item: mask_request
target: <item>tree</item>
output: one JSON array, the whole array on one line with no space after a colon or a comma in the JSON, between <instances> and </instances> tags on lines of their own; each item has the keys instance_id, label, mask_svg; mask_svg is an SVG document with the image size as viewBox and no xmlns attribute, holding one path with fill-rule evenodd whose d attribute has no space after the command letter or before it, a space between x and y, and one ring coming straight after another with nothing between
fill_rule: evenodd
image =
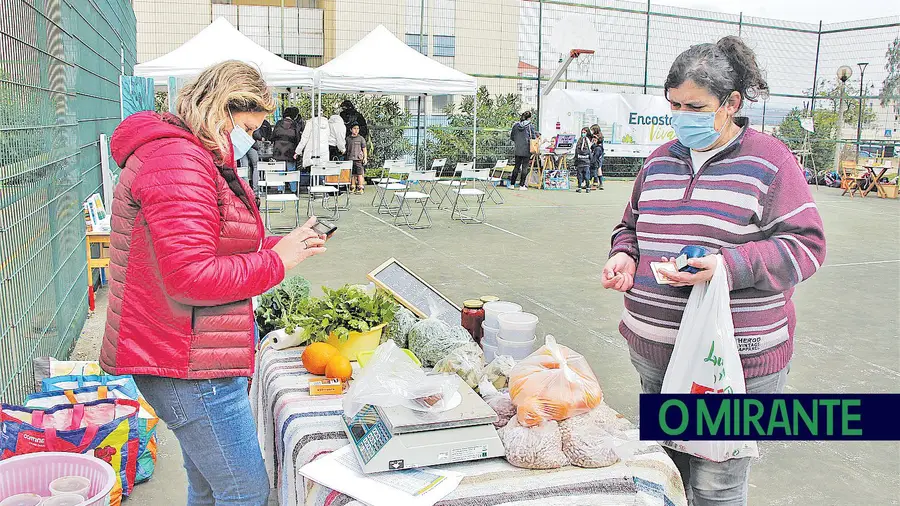
<instances>
[{"instance_id":1,"label":"tree","mask_svg":"<svg viewBox=\"0 0 900 506\"><path fill-rule=\"evenodd\" d=\"M812 168L813 163L817 170L827 169L833 166L835 143L837 132L837 115L834 111L825 109L818 109L813 113L814 127L814 132L809 134L812 163L806 163L807 167ZM786 115L777 130L776 137L783 141L792 150L798 151L803 148L807 133L800 125L800 119L808 116L802 108L795 108Z\"/></svg>"},{"instance_id":2,"label":"tree","mask_svg":"<svg viewBox=\"0 0 900 506\"><path fill-rule=\"evenodd\" d=\"M509 136L511 126L519 118L521 106L521 97L517 94L508 94L491 97L486 87L482 86L477 91L477 166L493 165L498 158L508 158L512 151L512 143ZM447 167L454 167L458 161L472 161L472 133L474 101L472 96L465 96L457 108L456 104L449 104L444 112L447 117L447 126L436 126L428 128L427 152L431 158L447 158Z\"/></svg>"},{"instance_id":3,"label":"tree","mask_svg":"<svg viewBox=\"0 0 900 506\"><path fill-rule=\"evenodd\" d=\"M840 85L836 79L832 80L821 79L817 88L817 101L820 105L817 105L817 109L821 109L821 100L824 98L832 112L838 113L838 108L840 104ZM844 113L844 121L845 125L856 126L859 113L859 106L858 89L854 90L852 86L845 85L843 101ZM877 116L873 108L868 102L864 102L863 107L863 127L876 120ZM870 95L874 89L874 85L870 84L864 87L864 95ZM806 94L811 95L811 90L806 90Z\"/></svg>"},{"instance_id":4,"label":"tree","mask_svg":"<svg viewBox=\"0 0 900 506\"><path fill-rule=\"evenodd\" d=\"M885 68L887 75L882 84L882 89L880 95L880 102L882 106L886 106L892 102L895 113L900 113L900 37L897 37L891 44L886 53L886 59Z\"/></svg>"}]
</instances>

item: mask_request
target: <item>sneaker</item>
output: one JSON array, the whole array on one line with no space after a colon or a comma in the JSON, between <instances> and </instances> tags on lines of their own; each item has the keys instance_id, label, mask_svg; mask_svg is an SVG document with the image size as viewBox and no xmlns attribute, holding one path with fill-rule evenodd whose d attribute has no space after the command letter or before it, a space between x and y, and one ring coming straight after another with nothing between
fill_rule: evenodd
<instances>
[{"instance_id":1,"label":"sneaker","mask_svg":"<svg viewBox=\"0 0 900 506\"><path fill-rule=\"evenodd\" d=\"M581 193L581 189L580 187L576 189L576 193Z\"/></svg>"},{"instance_id":2,"label":"sneaker","mask_svg":"<svg viewBox=\"0 0 900 506\"><path fill-rule=\"evenodd\" d=\"M522 186L518 189L521 191L525 191L529 188L526 186Z\"/></svg>"},{"instance_id":3,"label":"sneaker","mask_svg":"<svg viewBox=\"0 0 900 506\"><path fill-rule=\"evenodd\" d=\"M514 185L510 187L512 190L519 190L519 186L517 185Z\"/></svg>"},{"instance_id":4,"label":"sneaker","mask_svg":"<svg viewBox=\"0 0 900 506\"><path fill-rule=\"evenodd\" d=\"M586 193L590 193L591 189L590 188L586 188Z\"/></svg>"}]
</instances>

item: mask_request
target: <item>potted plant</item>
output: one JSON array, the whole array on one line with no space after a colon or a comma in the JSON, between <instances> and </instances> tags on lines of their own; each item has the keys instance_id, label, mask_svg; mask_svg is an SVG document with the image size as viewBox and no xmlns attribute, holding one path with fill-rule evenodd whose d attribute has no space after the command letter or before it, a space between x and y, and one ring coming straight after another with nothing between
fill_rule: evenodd
<instances>
[{"instance_id":1,"label":"potted plant","mask_svg":"<svg viewBox=\"0 0 900 506\"><path fill-rule=\"evenodd\" d=\"M379 345L383 327L392 320L397 304L392 298L379 291L370 294L364 287L356 285L346 285L338 289L334 290L323 287L324 296L317 298L310 298L300 302L297 309L284 317L285 331L289 334L302 332L301 343L326 342L336 347L342 355L350 360L356 360L358 352L373 350Z\"/></svg>"}]
</instances>

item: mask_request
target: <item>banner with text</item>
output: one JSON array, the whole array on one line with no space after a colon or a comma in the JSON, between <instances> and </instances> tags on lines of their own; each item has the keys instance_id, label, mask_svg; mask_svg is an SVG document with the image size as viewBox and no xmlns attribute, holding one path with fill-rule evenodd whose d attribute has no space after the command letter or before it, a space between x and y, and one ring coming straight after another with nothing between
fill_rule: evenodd
<instances>
[{"instance_id":1,"label":"banner with text","mask_svg":"<svg viewBox=\"0 0 900 506\"><path fill-rule=\"evenodd\" d=\"M607 93L559 89L555 89L542 99L540 132L545 139L559 133L578 134L582 127L597 124L601 127L604 137L605 156L632 157L647 157L658 147L675 138L674 130L671 126L671 116L669 103L665 98L658 96Z\"/></svg>"}]
</instances>

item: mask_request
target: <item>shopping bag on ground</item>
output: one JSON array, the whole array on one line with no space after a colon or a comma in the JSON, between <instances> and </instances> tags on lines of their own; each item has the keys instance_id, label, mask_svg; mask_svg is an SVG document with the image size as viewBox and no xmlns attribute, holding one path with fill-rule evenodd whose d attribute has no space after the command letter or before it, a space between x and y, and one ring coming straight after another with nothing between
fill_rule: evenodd
<instances>
[{"instance_id":1,"label":"shopping bag on ground","mask_svg":"<svg viewBox=\"0 0 900 506\"><path fill-rule=\"evenodd\" d=\"M661 389L661 393L680 394L746 394L743 370L737 348L730 305L730 297L724 263L721 256L717 255L717 266L711 281L694 286L689 297ZM757 443L752 441L662 441L663 445L688 454L719 462L735 458L758 456Z\"/></svg>"},{"instance_id":2,"label":"shopping bag on ground","mask_svg":"<svg viewBox=\"0 0 900 506\"><path fill-rule=\"evenodd\" d=\"M42 381L42 392L57 392L87 387L108 386L118 385L125 389L130 399L137 399L139 393L136 384L131 376L125 375L121 376L105 375L79 375L57 376L46 378Z\"/></svg>"},{"instance_id":3,"label":"shopping bag on ground","mask_svg":"<svg viewBox=\"0 0 900 506\"><path fill-rule=\"evenodd\" d=\"M114 384L107 386L89 386L70 390L38 392L27 396L25 406L29 408L49 409L61 405L81 404L103 399L126 399L138 401L141 406L138 415L139 453L135 482L140 483L149 479L154 472L157 455L157 443L156 428L159 422L158 417L153 409L141 395L134 397L137 387L133 380L129 378L129 382L122 384Z\"/></svg>"},{"instance_id":4,"label":"shopping bag on ground","mask_svg":"<svg viewBox=\"0 0 900 506\"><path fill-rule=\"evenodd\" d=\"M88 454L105 461L112 466L117 476L117 482L112 491L111 506L118 506L123 498L132 492L135 482L139 444L137 416L140 408L138 401L123 399L106 399L83 404L63 405L45 410L3 404L0 413L0 461L18 455L42 452L64 452Z\"/></svg>"}]
</instances>

